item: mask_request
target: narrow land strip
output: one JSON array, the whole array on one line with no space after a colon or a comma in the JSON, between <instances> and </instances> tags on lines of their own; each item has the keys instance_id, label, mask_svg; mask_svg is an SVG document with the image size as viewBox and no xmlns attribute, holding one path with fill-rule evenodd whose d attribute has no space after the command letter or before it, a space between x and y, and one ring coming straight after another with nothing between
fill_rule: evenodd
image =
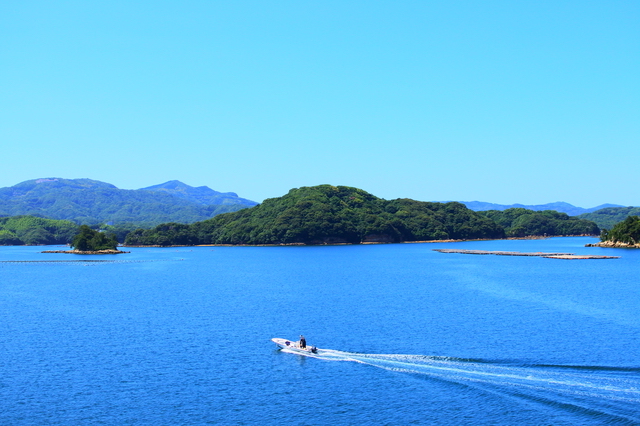
<instances>
[{"instance_id":1,"label":"narrow land strip","mask_svg":"<svg viewBox=\"0 0 640 426\"><path fill-rule=\"evenodd\" d=\"M576 255L572 253L556 253L534 252L495 251L477 250L455 249L433 249L436 251L443 253L473 254L478 255L489 255L512 256L531 256L558 259L572 260L593 259L616 259L620 256L581 255Z\"/></svg>"}]
</instances>

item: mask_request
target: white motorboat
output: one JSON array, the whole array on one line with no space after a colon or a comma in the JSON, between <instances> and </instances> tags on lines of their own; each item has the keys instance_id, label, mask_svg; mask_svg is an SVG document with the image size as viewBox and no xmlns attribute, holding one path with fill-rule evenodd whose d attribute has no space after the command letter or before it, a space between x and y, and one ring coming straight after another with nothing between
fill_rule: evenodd
<instances>
[{"instance_id":1,"label":"white motorboat","mask_svg":"<svg viewBox=\"0 0 640 426\"><path fill-rule=\"evenodd\" d=\"M299 341L294 341L281 338L273 338L271 339L279 348L297 352L310 353L314 353L314 354L318 352L318 348L314 346L306 346L305 348L301 347Z\"/></svg>"}]
</instances>

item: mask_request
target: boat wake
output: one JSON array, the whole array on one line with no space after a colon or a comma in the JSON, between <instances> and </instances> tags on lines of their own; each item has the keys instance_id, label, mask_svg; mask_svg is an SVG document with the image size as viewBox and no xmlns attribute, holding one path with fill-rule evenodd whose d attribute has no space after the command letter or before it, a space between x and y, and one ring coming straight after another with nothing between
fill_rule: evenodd
<instances>
[{"instance_id":1,"label":"boat wake","mask_svg":"<svg viewBox=\"0 0 640 426\"><path fill-rule=\"evenodd\" d=\"M607 422L627 424L640 424L640 367L579 366L563 365L533 364L475 359L468 359L415 355L353 353L327 349L320 349L317 354L305 354L305 356L331 361L349 361L397 372L411 374L421 378L468 386L487 392L511 398L517 398L578 413Z\"/></svg>"}]
</instances>

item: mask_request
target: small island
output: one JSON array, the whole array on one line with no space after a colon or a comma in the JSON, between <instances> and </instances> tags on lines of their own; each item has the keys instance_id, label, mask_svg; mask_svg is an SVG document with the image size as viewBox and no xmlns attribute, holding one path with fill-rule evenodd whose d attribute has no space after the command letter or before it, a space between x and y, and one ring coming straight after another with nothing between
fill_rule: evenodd
<instances>
[{"instance_id":1,"label":"small island","mask_svg":"<svg viewBox=\"0 0 640 426\"><path fill-rule=\"evenodd\" d=\"M71 246L72 250L51 250L41 252L43 253L61 253L86 255L107 254L115 254L128 253L117 249L118 242L115 234L109 234L91 229L88 225L83 225L80 227L80 231L73 239Z\"/></svg>"}]
</instances>

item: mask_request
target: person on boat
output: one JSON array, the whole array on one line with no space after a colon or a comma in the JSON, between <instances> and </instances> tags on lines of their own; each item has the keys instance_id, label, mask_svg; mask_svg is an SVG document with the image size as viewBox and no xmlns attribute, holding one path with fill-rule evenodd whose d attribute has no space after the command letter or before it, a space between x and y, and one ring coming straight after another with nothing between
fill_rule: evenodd
<instances>
[{"instance_id":1,"label":"person on boat","mask_svg":"<svg viewBox=\"0 0 640 426\"><path fill-rule=\"evenodd\" d=\"M306 349L306 340L304 336L302 335L300 335L300 339L299 346L301 349Z\"/></svg>"}]
</instances>

